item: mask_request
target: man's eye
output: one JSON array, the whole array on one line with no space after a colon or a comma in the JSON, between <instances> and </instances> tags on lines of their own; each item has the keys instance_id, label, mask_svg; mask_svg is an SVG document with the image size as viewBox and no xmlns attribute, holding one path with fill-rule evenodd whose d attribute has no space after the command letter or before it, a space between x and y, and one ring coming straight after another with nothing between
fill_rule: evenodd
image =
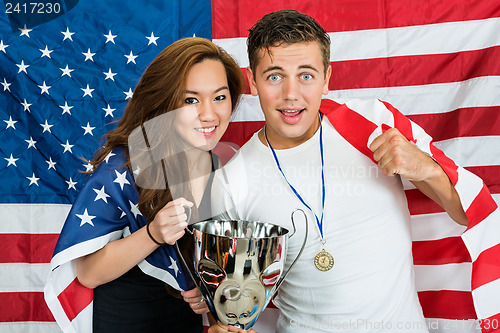
<instances>
[{"instance_id":1,"label":"man's eye","mask_svg":"<svg viewBox=\"0 0 500 333\"><path fill-rule=\"evenodd\" d=\"M185 99L185 103L188 104L194 104L198 103L198 100L196 98L192 97L189 97Z\"/></svg>"},{"instance_id":2,"label":"man's eye","mask_svg":"<svg viewBox=\"0 0 500 333\"><path fill-rule=\"evenodd\" d=\"M303 74L302 76L303 80L307 80L305 81L313 79L313 76L310 74Z\"/></svg>"},{"instance_id":3,"label":"man's eye","mask_svg":"<svg viewBox=\"0 0 500 333\"><path fill-rule=\"evenodd\" d=\"M276 74L273 74L271 75L267 78L271 81L278 81L280 78L280 76Z\"/></svg>"},{"instance_id":4,"label":"man's eye","mask_svg":"<svg viewBox=\"0 0 500 333\"><path fill-rule=\"evenodd\" d=\"M218 101L222 101L226 99L226 96L224 95L220 95L214 98L216 99L213 100Z\"/></svg>"}]
</instances>

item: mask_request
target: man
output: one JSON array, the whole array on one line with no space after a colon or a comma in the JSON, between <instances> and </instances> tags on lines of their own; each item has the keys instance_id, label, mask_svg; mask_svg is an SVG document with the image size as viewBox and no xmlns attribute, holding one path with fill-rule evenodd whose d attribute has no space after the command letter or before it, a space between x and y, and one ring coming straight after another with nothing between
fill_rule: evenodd
<instances>
[{"instance_id":1,"label":"man","mask_svg":"<svg viewBox=\"0 0 500 333\"><path fill-rule=\"evenodd\" d=\"M406 179L441 206L456 223L467 225L468 219L450 176L454 167L438 164L436 160L451 162L430 144L430 138L417 126L388 104L380 101L353 101L343 104L321 99L328 93L328 83L331 75L329 37L321 26L308 16L295 11L287 10L267 14L251 28L247 43L250 63L247 73L252 95L258 96L266 121L265 127L254 135L214 179L213 196L224 199L211 201L215 212L227 211L228 218L267 222L281 225L291 230L290 214L299 207L307 214L308 236L303 254L282 285L274 302L280 311L277 332L370 332L381 331L428 332L416 292L413 276L409 215L401 179ZM287 256L288 266L300 251L306 224L298 223L299 216L294 213L298 234L290 238Z\"/></svg>"}]
</instances>

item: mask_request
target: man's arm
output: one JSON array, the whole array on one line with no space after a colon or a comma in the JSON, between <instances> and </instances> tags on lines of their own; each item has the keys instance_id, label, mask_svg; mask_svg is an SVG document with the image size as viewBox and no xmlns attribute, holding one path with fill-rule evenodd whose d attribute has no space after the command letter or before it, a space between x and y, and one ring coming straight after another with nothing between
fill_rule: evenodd
<instances>
[{"instance_id":1,"label":"man's arm","mask_svg":"<svg viewBox=\"0 0 500 333\"><path fill-rule=\"evenodd\" d=\"M372 141L370 148L374 153L373 158L378 162L378 166L386 176L394 176L397 174L405 178L411 182L423 193L442 207L454 221L462 225L468 225L468 220L460 201L458 194L450 180L440 165L416 146L410 142L395 128L390 128Z\"/></svg>"}]
</instances>

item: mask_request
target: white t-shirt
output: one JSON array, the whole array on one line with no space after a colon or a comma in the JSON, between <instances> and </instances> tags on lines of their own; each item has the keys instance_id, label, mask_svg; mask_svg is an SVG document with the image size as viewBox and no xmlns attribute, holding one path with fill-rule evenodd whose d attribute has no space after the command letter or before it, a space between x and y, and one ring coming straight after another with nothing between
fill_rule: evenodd
<instances>
[{"instance_id":1,"label":"white t-shirt","mask_svg":"<svg viewBox=\"0 0 500 333\"><path fill-rule=\"evenodd\" d=\"M322 119L324 151L325 200L323 224L325 248L333 257L335 261L333 268L326 272L320 271L314 266L314 258L323 248L315 218L311 211L304 206L292 191L280 172L268 147L261 142L256 133L227 165L215 175L212 193L213 212L227 212L230 218L273 223L284 227L293 232L291 213L299 207L305 212L309 223L307 244L302 255L283 283L274 302L280 310L277 332L428 332L416 292L413 273L410 227L410 217L400 178L384 176L374 163L339 135L327 118ZM288 180L320 219L321 217L321 166L318 130L313 137L306 142L294 148L275 151L282 169ZM289 239L285 270L297 256L304 239L305 220L299 211L294 214L297 232Z\"/></svg>"}]
</instances>

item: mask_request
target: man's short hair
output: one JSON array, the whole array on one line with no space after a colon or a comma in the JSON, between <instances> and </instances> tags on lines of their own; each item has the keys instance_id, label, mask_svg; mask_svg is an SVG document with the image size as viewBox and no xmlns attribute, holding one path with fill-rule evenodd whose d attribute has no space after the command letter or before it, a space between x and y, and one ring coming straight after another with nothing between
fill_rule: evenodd
<instances>
[{"instance_id":1,"label":"man's short hair","mask_svg":"<svg viewBox=\"0 0 500 333\"><path fill-rule=\"evenodd\" d=\"M329 36L326 32L312 17L294 10L282 10L267 14L260 19L249 31L249 36L247 40L247 48L251 70L254 74L259 60L259 53L262 48L269 53L269 48L279 46L283 44L286 45L305 42L318 42L323 58L324 69L326 74L326 70L330 64L330 40Z\"/></svg>"}]
</instances>

